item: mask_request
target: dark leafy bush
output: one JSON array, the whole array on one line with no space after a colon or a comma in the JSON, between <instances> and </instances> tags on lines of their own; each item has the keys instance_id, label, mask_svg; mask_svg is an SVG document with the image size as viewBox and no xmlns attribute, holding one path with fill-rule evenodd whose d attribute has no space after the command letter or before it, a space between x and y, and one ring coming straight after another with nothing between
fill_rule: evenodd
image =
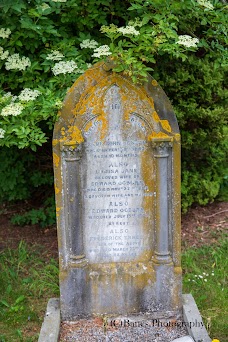
<instances>
[{"instance_id":1,"label":"dark leafy bush","mask_svg":"<svg viewBox=\"0 0 228 342\"><path fill-rule=\"evenodd\" d=\"M224 128L227 122L227 73L227 5L225 1L187 0L183 1L141 0L124 1L116 0L87 1L19 0L1 0L0 5L0 71L0 144L1 148L0 183L0 200L21 200L52 193L53 178L51 168L51 140L53 127L59 108L67 90L88 65L98 60L92 56L94 49L79 47L86 39L95 40L97 45L108 44L116 66L114 70L130 75L135 83L144 77L148 71L157 79L171 100L178 118L182 136L182 202L184 211L194 203L205 204L215 199L220 188L224 191L226 172L225 165L227 157L227 132ZM71 64L71 71L54 74L53 69L60 61ZM132 26L137 34L122 34L118 27ZM29 100L22 94L27 87L36 94L33 100ZM184 45L179 43L180 37L184 35L189 36L190 44ZM58 58L53 60L53 50L57 52ZM40 220L45 220L40 211ZM35 217L34 211L29 217Z\"/></svg>"}]
</instances>

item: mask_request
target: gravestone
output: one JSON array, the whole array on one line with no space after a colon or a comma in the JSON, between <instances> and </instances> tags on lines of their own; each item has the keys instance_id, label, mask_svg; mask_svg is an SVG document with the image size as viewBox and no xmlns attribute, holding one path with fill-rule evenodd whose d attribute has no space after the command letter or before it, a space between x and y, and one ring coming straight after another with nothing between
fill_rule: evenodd
<instances>
[{"instance_id":1,"label":"gravestone","mask_svg":"<svg viewBox=\"0 0 228 342\"><path fill-rule=\"evenodd\" d=\"M54 130L53 149L60 272L60 303L62 320L69 320L96 315L122 315L149 312L159 315L179 316L182 308L181 295L180 237L180 136L177 121L167 96L155 80L148 75L147 81L142 85L136 85L126 76L113 72L109 65L102 62L87 70L75 83L68 92Z\"/></svg>"}]
</instances>

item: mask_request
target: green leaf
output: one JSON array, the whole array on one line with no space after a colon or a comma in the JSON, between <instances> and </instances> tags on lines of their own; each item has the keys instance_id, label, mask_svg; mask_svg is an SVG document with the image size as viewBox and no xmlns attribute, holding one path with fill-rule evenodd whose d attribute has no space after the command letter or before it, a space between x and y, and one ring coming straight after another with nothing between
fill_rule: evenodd
<instances>
[{"instance_id":1,"label":"green leaf","mask_svg":"<svg viewBox=\"0 0 228 342\"><path fill-rule=\"evenodd\" d=\"M0 305L1 304L9 308L10 308L10 305L6 302L8 301L5 301L4 299L0 301Z\"/></svg>"}]
</instances>

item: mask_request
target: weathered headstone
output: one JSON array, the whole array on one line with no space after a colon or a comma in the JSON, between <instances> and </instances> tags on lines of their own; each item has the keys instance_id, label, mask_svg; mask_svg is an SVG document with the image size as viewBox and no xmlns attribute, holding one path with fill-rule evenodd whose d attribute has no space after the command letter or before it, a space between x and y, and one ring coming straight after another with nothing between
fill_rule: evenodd
<instances>
[{"instance_id":1,"label":"weathered headstone","mask_svg":"<svg viewBox=\"0 0 228 342\"><path fill-rule=\"evenodd\" d=\"M61 314L63 320L73 320L79 317L107 314L130 314L142 312L152 312L162 314L178 315L181 309L180 224L180 137L177 122L168 98L155 80L148 76L148 81L143 86L135 85L127 77L115 73L102 62L85 72L69 90L54 130L53 148L60 270L60 294Z\"/></svg>"}]
</instances>

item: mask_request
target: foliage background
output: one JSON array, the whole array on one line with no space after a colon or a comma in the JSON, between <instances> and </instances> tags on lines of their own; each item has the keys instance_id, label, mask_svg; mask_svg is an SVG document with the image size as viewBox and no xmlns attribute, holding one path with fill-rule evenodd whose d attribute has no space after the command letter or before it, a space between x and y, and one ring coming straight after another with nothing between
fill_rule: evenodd
<instances>
[{"instance_id":1,"label":"foliage background","mask_svg":"<svg viewBox=\"0 0 228 342\"><path fill-rule=\"evenodd\" d=\"M227 1L163 0L134 0L130 1L92 0L0 0L0 28L8 28L12 31L8 38L0 38L0 47L10 55L16 54L29 58L31 65L23 70L14 69L6 70L3 56L0 49L0 110L12 102L12 96L17 95L25 88L37 89L41 93L36 100L22 103L24 108L21 114L16 116L0 116L0 128L5 131L4 137L0 139L0 201L13 201L29 199L42 199L53 194L52 155L51 141L54 122L67 90L87 67L98 60L92 57L93 49L81 49L80 44L86 39L95 39L100 45L108 44L117 64L116 70L130 74L134 81L144 76L148 70L166 92L172 103L177 116L182 136L182 206L184 211L194 203L205 204L215 199L224 186L228 172L226 167L227 155L227 90L225 86L227 71ZM56 62L46 59L52 50L57 50L64 55L64 61L75 61L78 67L74 72L53 75L52 68ZM135 28L141 32L138 36L112 34L101 26L113 24L119 27L126 26L130 22ZM199 39L198 48L188 48L177 44L178 36L186 34ZM52 219L46 215L42 220L50 223ZM7 99L4 95L9 91L13 95ZM43 205L48 208L50 201Z\"/></svg>"}]
</instances>

